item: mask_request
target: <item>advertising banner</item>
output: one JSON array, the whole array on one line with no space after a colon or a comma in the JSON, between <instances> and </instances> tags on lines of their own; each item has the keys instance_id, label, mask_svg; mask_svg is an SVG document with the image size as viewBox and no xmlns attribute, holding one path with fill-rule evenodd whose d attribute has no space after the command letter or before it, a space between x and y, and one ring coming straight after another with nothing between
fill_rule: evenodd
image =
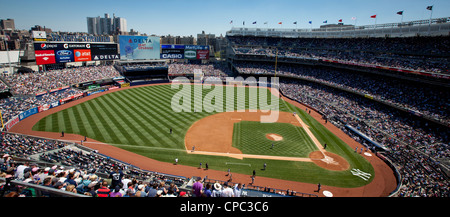
<instances>
[{"instance_id":1,"label":"advertising banner","mask_svg":"<svg viewBox=\"0 0 450 217\"><path fill-rule=\"evenodd\" d=\"M57 50L56 53L56 62L61 63L70 62L74 62L74 56L73 51L69 50Z\"/></svg>"},{"instance_id":2,"label":"advertising banner","mask_svg":"<svg viewBox=\"0 0 450 217\"><path fill-rule=\"evenodd\" d=\"M52 108L56 107L60 105L60 102L59 101L55 101L50 103L50 108Z\"/></svg>"},{"instance_id":3,"label":"advertising banner","mask_svg":"<svg viewBox=\"0 0 450 217\"><path fill-rule=\"evenodd\" d=\"M179 59L202 60L209 59L209 46L205 45L161 45L161 59Z\"/></svg>"},{"instance_id":4,"label":"advertising banner","mask_svg":"<svg viewBox=\"0 0 450 217\"><path fill-rule=\"evenodd\" d=\"M187 59L195 59L197 58L197 54L196 50L185 50L184 55L186 60Z\"/></svg>"},{"instance_id":5,"label":"advertising banner","mask_svg":"<svg viewBox=\"0 0 450 217\"><path fill-rule=\"evenodd\" d=\"M34 108L33 108L19 114L19 119L22 120L30 116L38 113L38 108L36 107Z\"/></svg>"},{"instance_id":6,"label":"advertising banner","mask_svg":"<svg viewBox=\"0 0 450 217\"><path fill-rule=\"evenodd\" d=\"M138 60L155 59L160 59L160 37L138 36L119 36L120 52L120 59L127 60L135 60L140 59Z\"/></svg>"},{"instance_id":7,"label":"advertising banner","mask_svg":"<svg viewBox=\"0 0 450 217\"><path fill-rule=\"evenodd\" d=\"M184 50L185 49L185 45L172 45L168 44L170 45L161 45L161 48L164 49L180 49Z\"/></svg>"},{"instance_id":8,"label":"advertising banner","mask_svg":"<svg viewBox=\"0 0 450 217\"><path fill-rule=\"evenodd\" d=\"M120 59L120 55L118 53L118 48L117 44L91 44L91 54L92 60L113 60Z\"/></svg>"},{"instance_id":9,"label":"advertising banner","mask_svg":"<svg viewBox=\"0 0 450 217\"><path fill-rule=\"evenodd\" d=\"M103 92L106 90L103 89L101 90L100 90L92 92L88 92L87 95L88 96Z\"/></svg>"},{"instance_id":10,"label":"advertising banner","mask_svg":"<svg viewBox=\"0 0 450 217\"><path fill-rule=\"evenodd\" d=\"M37 50L35 51L36 63L38 65L50 64L54 64L56 63L55 54L53 50Z\"/></svg>"},{"instance_id":11,"label":"advertising banner","mask_svg":"<svg viewBox=\"0 0 450 217\"><path fill-rule=\"evenodd\" d=\"M46 37L46 32L44 31L32 31L32 34L34 41L46 41L47 35Z\"/></svg>"},{"instance_id":12,"label":"advertising banner","mask_svg":"<svg viewBox=\"0 0 450 217\"><path fill-rule=\"evenodd\" d=\"M74 57L76 62L89 61L91 61L91 51L88 49L84 49L80 50L74 50Z\"/></svg>"},{"instance_id":13,"label":"advertising banner","mask_svg":"<svg viewBox=\"0 0 450 217\"><path fill-rule=\"evenodd\" d=\"M128 87L130 87L130 83L122 83L121 86L121 88Z\"/></svg>"},{"instance_id":14,"label":"advertising banner","mask_svg":"<svg viewBox=\"0 0 450 217\"><path fill-rule=\"evenodd\" d=\"M117 44L111 43L52 43L43 42L39 43L34 43L36 62L37 65L53 64L58 63L76 62L98 60L109 60L120 59L120 55L118 53L118 48Z\"/></svg>"},{"instance_id":15,"label":"advertising banner","mask_svg":"<svg viewBox=\"0 0 450 217\"><path fill-rule=\"evenodd\" d=\"M209 46L207 45L185 45L185 49L190 50L209 50Z\"/></svg>"},{"instance_id":16,"label":"advertising banner","mask_svg":"<svg viewBox=\"0 0 450 217\"><path fill-rule=\"evenodd\" d=\"M20 121L19 116L16 116L13 118L5 124L5 131L9 131L12 127Z\"/></svg>"},{"instance_id":17,"label":"advertising banner","mask_svg":"<svg viewBox=\"0 0 450 217\"><path fill-rule=\"evenodd\" d=\"M161 54L161 59L184 59L184 50L182 49L162 49Z\"/></svg>"},{"instance_id":18,"label":"advertising banner","mask_svg":"<svg viewBox=\"0 0 450 217\"><path fill-rule=\"evenodd\" d=\"M44 105L38 106L38 111L39 113L47 110L50 109L50 104L46 104Z\"/></svg>"},{"instance_id":19,"label":"advertising banner","mask_svg":"<svg viewBox=\"0 0 450 217\"><path fill-rule=\"evenodd\" d=\"M197 50L197 59L201 59L201 60L205 59L209 59L209 50Z\"/></svg>"}]
</instances>

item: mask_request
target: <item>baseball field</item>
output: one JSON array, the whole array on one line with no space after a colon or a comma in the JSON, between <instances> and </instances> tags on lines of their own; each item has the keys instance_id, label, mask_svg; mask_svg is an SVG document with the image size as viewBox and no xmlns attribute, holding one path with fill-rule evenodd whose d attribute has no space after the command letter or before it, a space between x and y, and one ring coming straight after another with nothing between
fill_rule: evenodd
<instances>
[{"instance_id":1,"label":"baseball field","mask_svg":"<svg viewBox=\"0 0 450 217\"><path fill-rule=\"evenodd\" d=\"M244 89L245 95L245 111L238 111L238 97L234 96L234 109L224 106L230 103L233 97L211 97L211 93L218 87L202 89L202 97L200 101L194 98L194 87L190 90L192 94L183 95L182 100L190 99L190 111L175 112L173 108L173 98L181 89L171 89L171 85L158 85L125 89L105 94L41 118L32 128L33 131L40 131L82 135L90 139L104 143L159 161L171 163L177 158L179 164L195 167L207 163L210 170L226 171L229 169L234 173L251 175L254 169L258 176L286 180L346 188L362 187L374 179L374 169L369 161L331 132L320 122L301 109L281 99L278 102L279 117L276 123L260 123L259 118L266 113L260 111L258 98L251 94L251 88L242 87L220 87L225 96L230 88L234 88L234 94ZM202 99L217 106L222 106L222 112L199 110L195 108ZM262 94L266 94L268 105L273 97L278 98L266 88L257 88ZM257 112L247 109L257 103ZM353 171L361 171L365 176L359 175ZM264 171L263 164L267 165Z\"/></svg>"}]
</instances>

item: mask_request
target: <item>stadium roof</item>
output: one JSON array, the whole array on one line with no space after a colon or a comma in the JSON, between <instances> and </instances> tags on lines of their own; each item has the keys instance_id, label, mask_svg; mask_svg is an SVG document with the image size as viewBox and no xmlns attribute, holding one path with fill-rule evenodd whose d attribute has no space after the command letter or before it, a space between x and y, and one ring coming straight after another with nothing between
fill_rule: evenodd
<instances>
[{"instance_id":1,"label":"stadium roof","mask_svg":"<svg viewBox=\"0 0 450 217\"><path fill-rule=\"evenodd\" d=\"M438 18L430 20L422 20L398 23L392 23L361 26L349 26L324 28L296 29L256 28L235 27L227 32L227 36L244 36L269 37L304 38L316 37L331 38L371 37L400 37L423 36L434 36L449 35L450 31L450 17L443 18Z\"/></svg>"}]
</instances>

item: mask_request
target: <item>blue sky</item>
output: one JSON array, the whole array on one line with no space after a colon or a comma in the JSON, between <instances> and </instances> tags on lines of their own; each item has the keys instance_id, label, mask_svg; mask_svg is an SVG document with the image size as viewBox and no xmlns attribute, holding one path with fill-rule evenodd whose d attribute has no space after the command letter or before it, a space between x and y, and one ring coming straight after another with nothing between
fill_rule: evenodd
<instances>
[{"instance_id":1,"label":"blue sky","mask_svg":"<svg viewBox=\"0 0 450 217\"><path fill-rule=\"evenodd\" d=\"M369 17L377 13L377 24L383 23L400 22L401 16L397 15L396 11L404 11L404 21L429 19L431 12L425 9L429 5L434 5L433 18L444 17L450 17L450 0L306 0L193 0L127 0L107 0L12 0L0 0L0 19L10 18L15 19L16 28L29 30L34 24L48 27L55 31L87 32L86 17L102 16L106 13L127 19L128 30L133 29L143 33L161 35L195 35L203 31L217 35L224 34L233 27L241 27L244 20L246 27L267 27L263 23L268 22L267 28L310 28L309 20L313 22L312 28L318 28L326 19L329 23L337 23L340 18L347 24L355 24L351 17L357 17L357 25L365 25L374 24L375 20ZM251 24L257 20L257 25ZM297 21L297 27L292 23ZM278 26L277 22L284 22ZM232 19L234 24L229 24Z\"/></svg>"}]
</instances>

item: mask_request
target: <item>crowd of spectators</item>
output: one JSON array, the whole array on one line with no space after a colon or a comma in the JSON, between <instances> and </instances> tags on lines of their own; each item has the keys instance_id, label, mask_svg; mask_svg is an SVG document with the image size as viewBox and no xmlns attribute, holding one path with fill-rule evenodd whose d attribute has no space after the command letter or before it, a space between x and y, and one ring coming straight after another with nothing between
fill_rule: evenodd
<instances>
[{"instance_id":1,"label":"crowd of spectators","mask_svg":"<svg viewBox=\"0 0 450 217\"><path fill-rule=\"evenodd\" d=\"M12 118L18 115L23 112L35 107L51 103L67 97L73 95L78 94L83 92L79 90L73 88L69 88L64 90L45 94L38 97L32 96L15 96L7 98L0 99L0 106L4 123L6 123Z\"/></svg>"},{"instance_id":2,"label":"crowd of spectators","mask_svg":"<svg viewBox=\"0 0 450 217\"><path fill-rule=\"evenodd\" d=\"M393 104L402 108L414 111L441 122L450 125L450 116L448 108L450 95L448 91L434 87L409 83L395 79L389 79L366 75L359 73L353 73L342 70L309 66L289 65L278 64L276 73L280 74L293 76L311 80L321 83L347 89L353 91L363 94L369 94L375 99L381 100L388 103ZM234 64L238 71L242 73L257 74L275 74L275 67L271 64L256 62L235 62Z\"/></svg>"},{"instance_id":3,"label":"crowd of spectators","mask_svg":"<svg viewBox=\"0 0 450 217\"><path fill-rule=\"evenodd\" d=\"M45 72L15 73L1 77L10 85L8 87L13 94L12 97L0 99L0 106L2 114L3 122L6 123L12 118L25 111L38 106L43 105L77 94L82 93L83 92L70 86L70 85L89 81L115 77L120 75L118 71L112 66L89 66L83 67L62 69L58 69ZM61 88L62 87L67 87L66 89L50 92L49 91L53 89ZM37 96L40 93L44 93Z\"/></svg>"},{"instance_id":4,"label":"crowd of spectators","mask_svg":"<svg viewBox=\"0 0 450 217\"><path fill-rule=\"evenodd\" d=\"M421 37L399 38L362 38L340 39L308 38L295 39L279 38L249 37L228 37L232 44L236 54L246 54L268 56L274 56L278 53L278 57L297 58L311 58L350 62L354 64L359 64L397 68L407 70L422 71L445 74L449 74L450 62L448 58L450 54L450 37L446 36L439 37Z\"/></svg>"},{"instance_id":5,"label":"crowd of spectators","mask_svg":"<svg viewBox=\"0 0 450 217\"><path fill-rule=\"evenodd\" d=\"M169 74L194 74L195 70L201 70L202 73L206 76L219 77L221 78L229 76L231 73L230 69L222 63L197 64L175 63L169 65Z\"/></svg>"},{"instance_id":6,"label":"crowd of spectators","mask_svg":"<svg viewBox=\"0 0 450 217\"><path fill-rule=\"evenodd\" d=\"M29 159L31 155L37 154L39 153L64 147L66 143L53 140L41 139L13 134L6 133L2 132L1 135L1 145L0 155L2 156L6 154L17 157Z\"/></svg>"},{"instance_id":7,"label":"crowd of spectators","mask_svg":"<svg viewBox=\"0 0 450 217\"><path fill-rule=\"evenodd\" d=\"M82 150L72 145L62 142L2 132L3 147L0 153L0 177L36 184L50 188L95 197L213 197L221 197L232 196L239 197L242 186L237 184L232 186L221 185L215 182L214 189L219 194L211 195L213 183L208 183L202 179L202 183L201 195L195 195L194 189L180 188L187 185L191 179L182 177L141 170L131 165L97 153L93 151ZM37 195L33 189L17 185L9 185L6 190L5 197L31 197L42 196L46 197L57 196L43 190L41 195ZM29 159L32 163L28 161L22 162L15 161L12 157L16 158ZM220 194L227 189L231 190L233 194ZM6 187L4 183L0 183L0 193ZM45 166L41 166L44 162L48 162ZM32 161L40 162L34 164Z\"/></svg>"},{"instance_id":8,"label":"crowd of spectators","mask_svg":"<svg viewBox=\"0 0 450 217\"><path fill-rule=\"evenodd\" d=\"M391 108L377 104L371 101L336 89L315 84L304 81L281 82L281 91L288 97L311 106L323 114L331 122L357 141L369 148L375 147L371 143L346 128L346 125L350 125L370 138L389 149L385 154L394 162L403 178L402 186L399 192L399 196L419 196L423 197L430 196L446 197L450 196L450 192L448 188L449 182L447 177L440 167L440 161L448 162L450 158L449 131L446 127L429 127L426 122L422 122Z\"/></svg>"},{"instance_id":9,"label":"crowd of spectators","mask_svg":"<svg viewBox=\"0 0 450 217\"><path fill-rule=\"evenodd\" d=\"M15 73L8 75L2 77L10 86L14 94L19 95L26 95L35 94L44 91L62 87L65 86L89 81L115 77L120 75L118 71L112 66L88 66L86 67L80 67L61 69L41 72L23 73Z\"/></svg>"},{"instance_id":10,"label":"crowd of spectators","mask_svg":"<svg viewBox=\"0 0 450 217\"><path fill-rule=\"evenodd\" d=\"M1 79L0 82L0 92L9 90L10 89L8 85L6 85Z\"/></svg>"}]
</instances>

